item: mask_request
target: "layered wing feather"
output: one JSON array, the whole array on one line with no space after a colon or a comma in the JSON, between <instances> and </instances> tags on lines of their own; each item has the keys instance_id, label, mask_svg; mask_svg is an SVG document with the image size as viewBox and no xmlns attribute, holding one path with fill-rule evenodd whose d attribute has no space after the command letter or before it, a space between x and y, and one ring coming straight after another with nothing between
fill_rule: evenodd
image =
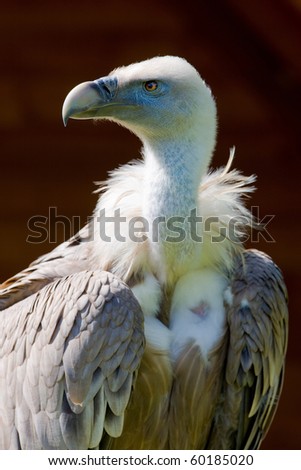
<instances>
[{"instance_id":1,"label":"layered wing feather","mask_svg":"<svg viewBox=\"0 0 301 470\"><path fill-rule=\"evenodd\" d=\"M116 437L122 433L124 412L130 398L134 377L142 356L144 343L143 326L143 316L139 305L128 287L109 273L96 271L82 271L51 283L35 294L1 312L2 321L0 373L0 448L45 449L80 449L97 447L105 435Z\"/></svg>"},{"instance_id":2,"label":"layered wing feather","mask_svg":"<svg viewBox=\"0 0 301 470\"><path fill-rule=\"evenodd\" d=\"M254 449L258 448L267 431L276 410L283 380L284 360L287 346L288 326L287 294L284 282L280 270L267 255L256 250L246 250L242 257L237 259L227 296L226 306L227 310L230 338L226 364L224 387L220 404L217 411L208 447L215 449Z\"/></svg>"}]
</instances>

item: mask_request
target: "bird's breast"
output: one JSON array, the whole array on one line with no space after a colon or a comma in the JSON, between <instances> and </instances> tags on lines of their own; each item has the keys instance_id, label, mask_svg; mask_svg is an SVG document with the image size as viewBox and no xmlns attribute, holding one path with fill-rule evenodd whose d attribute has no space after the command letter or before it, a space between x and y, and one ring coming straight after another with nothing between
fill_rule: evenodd
<instances>
[{"instance_id":1,"label":"bird's breast","mask_svg":"<svg viewBox=\"0 0 301 470\"><path fill-rule=\"evenodd\" d=\"M223 277L212 270L206 269L187 274L178 280L170 301L169 324L164 326L155 313L151 314L150 301L147 307L148 313L145 317L146 350L142 359L131 401L125 417L125 431L114 445L118 448L131 448L131 445L146 449L204 448L219 395L221 386L221 370L223 366L226 343L226 330L225 313L223 305L223 294L227 283ZM159 301L159 297L155 295L156 289L148 278L149 298L153 299L154 305L153 312L157 311L155 304ZM147 298L145 291L140 299L141 303ZM139 291L135 294L139 299Z\"/></svg>"}]
</instances>

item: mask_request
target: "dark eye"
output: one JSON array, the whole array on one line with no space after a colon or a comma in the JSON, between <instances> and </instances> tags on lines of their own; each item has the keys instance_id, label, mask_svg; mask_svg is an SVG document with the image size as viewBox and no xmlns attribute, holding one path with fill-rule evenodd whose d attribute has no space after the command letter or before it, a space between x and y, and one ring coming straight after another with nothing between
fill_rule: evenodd
<instances>
[{"instance_id":1,"label":"dark eye","mask_svg":"<svg viewBox=\"0 0 301 470\"><path fill-rule=\"evenodd\" d=\"M144 83L144 89L149 92L151 92L155 91L158 87L158 82L154 80L150 80L152 81L148 81Z\"/></svg>"}]
</instances>

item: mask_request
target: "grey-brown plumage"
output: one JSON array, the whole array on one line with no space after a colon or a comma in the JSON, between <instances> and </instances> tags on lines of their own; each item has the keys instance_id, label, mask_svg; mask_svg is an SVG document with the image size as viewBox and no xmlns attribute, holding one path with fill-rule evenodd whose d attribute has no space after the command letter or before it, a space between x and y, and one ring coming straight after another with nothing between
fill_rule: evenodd
<instances>
[{"instance_id":1,"label":"grey-brown plumage","mask_svg":"<svg viewBox=\"0 0 301 470\"><path fill-rule=\"evenodd\" d=\"M0 448L5 449L84 449L98 447L104 435L117 436L122 432L124 411L128 403L138 366L144 349L143 316L138 303L128 288L108 272L84 271L60 279L43 288L36 294L2 312L0 355L1 412L0 417Z\"/></svg>"},{"instance_id":2,"label":"grey-brown plumage","mask_svg":"<svg viewBox=\"0 0 301 470\"><path fill-rule=\"evenodd\" d=\"M256 250L246 250L241 258L238 258L231 277L227 295L227 318L229 330L229 344L225 366L225 379L218 412L213 428L210 444L210 448L239 448L254 449L258 448L269 427L277 407L282 387L284 368L284 357L287 348L288 328L287 295L286 288L280 270L266 254Z\"/></svg>"},{"instance_id":3,"label":"grey-brown plumage","mask_svg":"<svg viewBox=\"0 0 301 470\"><path fill-rule=\"evenodd\" d=\"M225 168L208 173L208 167L215 142L216 124L215 104L209 89L192 66L178 57L160 57L116 70L106 77L79 85L67 96L63 110L63 120L97 118L114 120L136 133L143 143L143 159L115 170L100 190L101 194L92 219L77 235L34 262L29 267L0 286L0 449L253 449L258 448L274 416L282 386L288 327L286 288L280 270L266 254L244 249L242 240L253 219L242 198L253 190L254 176L246 177L230 169L233 153ZM123 218L124 224L116 235L116 213ZM138 220L144 222L143 229L132 224Z\"/></svg>"}]
</instances>

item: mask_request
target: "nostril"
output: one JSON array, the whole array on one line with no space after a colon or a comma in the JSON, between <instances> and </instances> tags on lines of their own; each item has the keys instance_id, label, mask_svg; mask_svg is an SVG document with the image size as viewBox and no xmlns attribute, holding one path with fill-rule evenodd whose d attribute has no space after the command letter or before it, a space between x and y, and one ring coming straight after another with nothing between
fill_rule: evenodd
<instances>
[{"instance_id":1,"label":"nostril","mask_svg":"<svg viewBox=\"0 0 301 470\"><path fill-rule=\"evenodd\" d=\"M108 87L107 87L104 83L102 87L106 93L107 93L110 97L111 93Z\"/></svg>"},{"instance_id":2,"label":"nostril","mask_svg":"<svg viewBox=\"0 0 301 470\"><path fill-rule=\"evenodd\" d=\"M93 82L94 86L100 94L108 100L111 100L115 96L117 88L117 78L113 78L109 77L111 78L105 78L103 79L101 78Z\"/></svg>"}]
</instances>

